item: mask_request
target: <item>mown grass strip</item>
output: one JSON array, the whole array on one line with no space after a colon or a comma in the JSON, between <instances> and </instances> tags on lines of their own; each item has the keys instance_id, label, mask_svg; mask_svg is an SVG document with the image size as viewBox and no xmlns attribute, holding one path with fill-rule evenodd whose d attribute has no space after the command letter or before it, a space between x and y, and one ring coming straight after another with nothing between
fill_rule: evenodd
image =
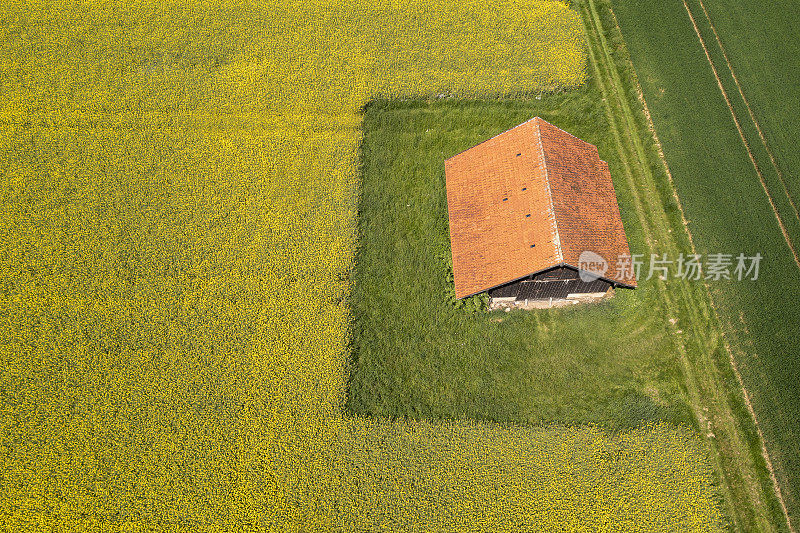
<instances>
[{"instance_id":1,"label":"mown grass strip","mask_svg":"<svg viewBox=\"0 0 800 533\"><path fill-rule=\"evenodd\" d=\"M618 73L613 70L613 62L603 41L602 27L593 4L589 2L583 5L583 16L589 41L590 61L605 96L607 114L625 169L626 177L633 192L639 190L633 176L636 171L647 172L647 165L635 164L642 161L633 158L643 155L641 151L632 156L630 145L623 142L621 134L616 123L616 116L620 115L626 118L630 139L636 135L636 131L631 125L631 112L626 108L624 99L619 97L617 89L622 85ZM728 515L738 524L742 522L738 510L733 503L737 499L731 488L736 485L738 480L731 479L731 474L723 465L720 451L715 447L714 457L717 474L723 477L722 489L725 495ZM704 415L700 407L702 403L702 395L697 382L693 377L685 346L678 344L685 375L686 383L696 417L702 422ZM652 209L645 209L641 195L635 192L636 210L643 228L646 230L647 240L650 250L655 249L655 242L652 236L652 227L646 214L654 215L657 211ZM659 284L659 295L666 302L669 309L675 310L661 284ZM603 81L603 78L613 80L614 89L609 89ZM610 100L613 100L616 110L612 109Z\"/></svg>"},{"instance_id":2,"label":"mown grass strip","mask_svg":"<svg viewBox=\"0 0 800 533\"><path fill-rule=\"evenodd\" d=\"M652 419L692 425L694 420L680 385L683 380L673 341L663 319L664 311L650 281L642 281L642 291L620 291L611 302L582 308L543 310L533 313L471 314L447 302L449 239L442 159L538 114L597 145L616 173L620 164L596 83L592 80L584 87L571 93L543 95L538 100L489 102L375 102L365 113L363 153L363 191L360 209L361 242L354 272L353 308L356 367L351 375L349 406L355 413L417 418L432 417L488 419L501 422L534 423L598 424L615 431ZM629 236L637 249L644 247L636 210L624 182L618 188Z\"/></svg>"},{"instance_id":3,"label":"mown grass strip","mask_svg":"<svg viewBox=\"0 0 800 533\"><path fill-rule=\"evenodd\" d=\"M571 450L569 481L563 482L550 475L552 460L540 455L529 459L532 451L558 441L595 435L625 438L631 426L635 435L660 419L670 422L663 426L701 439L686 400L675 338L664 317L669 315L651 281L644 280L636 291L621 291L608 303L565 310L473 314L446 303L446 265L438 252L449 252L442 158L533 115L541 115L595 143L612 166L629 236L638 251L646 248L612 135L608 128L602 100L592 78L584 89L527 101L430 101L376 102L367 108L364 119L362 191L359 213L360 243L355 269L353 297L355 369L351 386L351 408L358 413L394 416L346 418L356 428L372 425L386 429L386 436L356 431L352 443L342 442L342 460L367 466L341 476L380 503L364 510L356 530L411 529L408 516L397 513L397 502L409 501L408 487L442 486L435 497L439 504L455 510L492 500L492 514L517 518L510 530L525 530L534 522L536 531L596 529L658 531L702 531L716 527L722 514L718 482L712 481L716 508L709 509L700 490L697 516L687 521L679 503L666 505L664 511L643 513L636 495L648 485L639 460L629 466L637 488L630 502L617 508L618 477L605 475L607 461L585 456L580 445ZM482 434L491 430L485 419L499 421L512 430L499 437L477 439L464 446L452 468L468 468L487 481L478 493L474 486L432 480L455 479L450 468L425 461L432 448L442 454L451 444L415 438L422 430L434 436L449 425L473 427ZM496 473L507 470L504 457L471 459L473 451L498 442L521 442L511 458L517 466L512 476ZM458 524L422 511L417 527L428 530L472 528L470 521ZM663 492L673 493L673 475L658 466L661 488L643 505L653 510L664 505ZM382 449L395 468L372 472L358 454L380 456ZM690 460L708 466L706 480L714 478L711 457L704 442L703 453L690 455ZM398 436L416 441L402 450L389 444ZM600 482L588 491L583 482L587 470ZM604 502L588 513L585 494ZM659 453L670 470L679 465L668 453ZM350 501L353 492L336 487L338 498ZM531 494L522 510L515 507L523 494ZM381 442L380 450L369 448L370 439ZM435 416L459 420L430 422ZM538 425L521 429L515 422Z\"/></svg>"},{"instance_id":4,"label":"mown grass strip","mask_svg":"<svg viewBox=\"0 0 800 533\"><path fill-rule=\"evenodd\" d=\"M793 520L800 508L795 488L800 480L800 426L796 419L797 403L796 388L800 378L797 354L796 329L800 319L796 302L800 295L797 279L797 267L774 220L773 211L753 173L752 166L702 50L681 2L645 4L636 0L618 0L615 8L654 120L699 251L758 251L763 255L762 274L756 282L712 282L708 284L725 336L720 340L732 350L728 354L720 350L718 364L721 371L734 367L725 360L734 357L763 433L783 496ZM735 67L747 67L742 74L750 75L748 87L761 105L753 108L766 125L781 121L784 115L764 113L780 102L763 100L775 86L765 87L753 81L754 72L765 73L763 67L750 63L788 55L793 43L786 43L787 48L761 48L760 35L771 35L773 27L781 27L782 16L775 13L762 18L759 9L746 9L750 2L743 0L735 4L745 9L732 12L720 4L713 13L724 22L722 37L739 55ZM741 425L755 456L762 455L758 433L751 423ZM741 28L752 16L762 23L769 22L771 28ZM786 523L777 498L773 511L776 524ZM733 81L725 79L725 69L719 72L730 94L735 94ZM764 487L771 492L769 474L764 465ZM766 156L755 155L763 167L769 167ZM698 21L702 34L710 36L711 32ZM732 391L737 388L735 373L731 373ZM742 405L744 419L748 418L747 405ZM765 129L766 134L775 136L775 129ZM793 222L786 209L784 220ZM746 133L754 142L757 133ZM710 50L717 64L723 62ZM781 108L794 102L780 101ZM754 151L761 144L753 142Z\"/></svg>"}]
</instances>

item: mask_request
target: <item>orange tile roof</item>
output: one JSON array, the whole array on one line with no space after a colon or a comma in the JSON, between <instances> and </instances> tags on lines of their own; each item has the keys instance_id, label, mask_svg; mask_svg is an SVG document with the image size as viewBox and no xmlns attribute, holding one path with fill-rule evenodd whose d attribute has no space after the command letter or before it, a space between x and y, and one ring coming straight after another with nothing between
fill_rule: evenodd
<instances>
[{"instance_id":1,"label":"orange tile roof","mask_svg":"<svg viewBox=\"0 0 800 533\"><path fill-rule=\"evenodd\" d=\"M607 259L609 270L603 277L613 282L632 287L636 285L636 279L628 279L616 268L618 256L629 256L629 251L607 163L600 160L597 148L536 117L446 160L445 165L452 254L456 296L460 298L472 295L557 265L569 265L580 269L579 255L587 249Z\"/></svg>"}]
</instances>

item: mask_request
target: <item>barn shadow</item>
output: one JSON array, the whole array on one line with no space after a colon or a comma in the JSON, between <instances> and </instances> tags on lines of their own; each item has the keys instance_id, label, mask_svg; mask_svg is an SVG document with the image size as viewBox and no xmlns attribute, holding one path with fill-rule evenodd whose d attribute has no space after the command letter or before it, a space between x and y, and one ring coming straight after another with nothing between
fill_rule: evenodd
<instances>
[{"instance_id":1,"label":"barn shadow","mask_svg":"<svg viewBox=\"0 0 800 533\"><path fill-rule=\"evenodd\" d=\"M649 396L640 391L633 389L625 389L620 395L610 406L610 412L614 421L608 429L617 432L622 432L646 425L667 422L672 424L689 426L699 431L698 425L691 408L684 401L676 401L670 404L664 405L658 403Z\"/></svg>"}]
</instances>

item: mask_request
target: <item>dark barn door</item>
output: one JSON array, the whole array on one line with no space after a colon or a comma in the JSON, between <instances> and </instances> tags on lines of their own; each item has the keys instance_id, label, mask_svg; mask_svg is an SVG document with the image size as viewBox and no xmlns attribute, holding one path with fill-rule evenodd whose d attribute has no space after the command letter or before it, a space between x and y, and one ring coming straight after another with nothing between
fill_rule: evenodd
<instances>
[{"instance_id":1,"label":"dark barn door","mask_svg":"<svg viewBox=\"0 0 800 533\"><path fill-rule=\"evenodd\" d=\"M494 298L505 297L513 297L518 301L559 299L566 298L569 294L580 293L591 293L606 292L610 286L609 282L599 279L588 282L581 280L577 271L566 267L558 267L535 275L531 277L513 282L489 291L489 295Z\"/></svg>"}]
</instances>

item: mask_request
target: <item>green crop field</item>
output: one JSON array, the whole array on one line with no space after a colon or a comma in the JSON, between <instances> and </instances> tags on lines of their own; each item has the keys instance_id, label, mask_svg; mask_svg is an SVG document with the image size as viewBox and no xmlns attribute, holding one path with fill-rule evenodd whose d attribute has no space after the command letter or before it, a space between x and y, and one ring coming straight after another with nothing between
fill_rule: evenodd
<instances>
[{"instance_id":1,"label":"green crop field","mask_svg":"<svg viewBox=\"0 0 800 533\"><path fill-rule=\"evenodd\" d=\"M797 120L800 115L800 41L796 37L800 16L798 11L780 3L765 3L743 0L728 2L717 0L704 0L702 5L696 0L688 4L698 22L703 24L704 36L717 57L724 50L746 98L774 156L796 205L800 195L800 153L797 149L797 140L800 135L800 125ZM717 33L707 33L704 8ZM718 60L720 70L725 71L728 65ZM717 50L716 36L723 49ZM731 86L731 93L738 94L738 90ZM771 167L771 162L765 162L763 166ZM741 117L747 122L748 114ZM752 144L759 144L754 138Z\"/></svg>"},{"instance_id":2,"label":"green crop field","mask_svg":"<svg viewBox=\"0 0 800 533\"><path fill-rule=\"evenodd\" d=\"M791 36L798 19L797 10L747 1L726 2L694 0L652 3L629 0L614 0L614 6L684 208L699 252L760 253L764 256L761 275L757 283L713 282L709 286L764 437L787 509L795 528L800 520L800 432L798 384L800 380L800 350L797 339L800 316L800 271L791 251L800 244L800 225L795 210L800 184L797 179L800 163L795 145L798 131L798 41ZM750 158L711 67L712 62L755 161ZM711 63L702 46L697 31L705 43Z\"/></svg>"}]
</instances>

